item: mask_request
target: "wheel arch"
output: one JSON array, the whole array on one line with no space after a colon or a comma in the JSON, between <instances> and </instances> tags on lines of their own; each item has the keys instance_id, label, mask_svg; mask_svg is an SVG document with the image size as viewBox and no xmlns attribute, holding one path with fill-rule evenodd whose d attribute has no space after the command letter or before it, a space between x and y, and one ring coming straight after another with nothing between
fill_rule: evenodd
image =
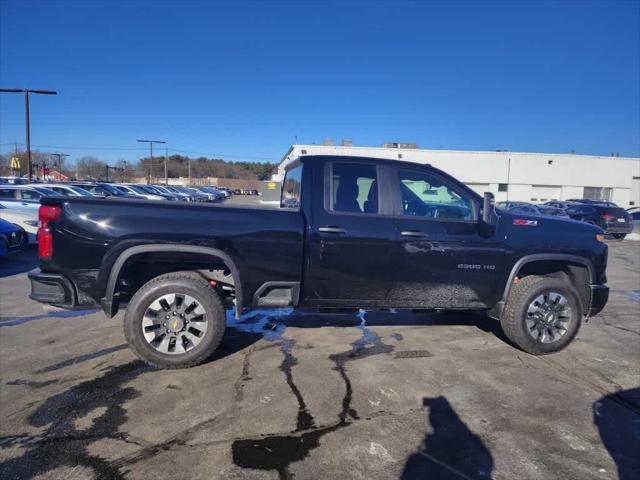
<instances>
[{"instance_id":1,"label":"wheel arch","mask_svg":"<svg viewBox=\"0 0 640 480\"><path fill-rule=\"evenodd\" d=\"M591 291L590 286L595 280L595 270L591 261L583 257L567 254L533 254L522 257L514 264L506 281L501 299L498 303L489 313L491 317L499 320L515 279L520 273L533 274L541 274L553 276L558 273L566 273L579 294L584 311L588 312L591 299Z\"/></svg>"},{"instance_id":2,"label":"wheel arch","mask_svg":"<svg viewBox=\"0 0 640 480\"><path fill-rule=\"evenodd\" d=\"M242 288L240 272L235 262L228 253L216 248L210 247L190 245L164 244L148 244L130 247L121 252L113 264L107 280L104 298L101 299L101 305L104 312L109 318L113 317L118 311L119 307L119 301L115 296L116 288L118 280L123 269L129 260L133 259L137 256L150 253L181 253L201 255L208 258L220 260L230 271L234 282L235 292L235 314L238 318L241 312L243 303Z\"/></svg>"}]
</instances>

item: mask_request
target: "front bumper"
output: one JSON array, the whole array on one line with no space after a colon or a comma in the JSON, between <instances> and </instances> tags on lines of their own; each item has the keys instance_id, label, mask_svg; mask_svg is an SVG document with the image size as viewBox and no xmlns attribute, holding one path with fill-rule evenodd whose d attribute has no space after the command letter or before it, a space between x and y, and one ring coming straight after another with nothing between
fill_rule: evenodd
<instances>
[{"instance_id":1,"label":"front bumper","mask_svg":"<svg viewBox=\"0 0 640 480\"><path fill-rule=\"evenodd\" d=\"M596 315L601 312L607 303L609 296L609 287L606 285L590 285L591 293L591 299L588 312L587 317L591 317Z\"/></svg>"},{"instance_id":2,"label":"front bumper","mask_svg":"<svg viewBox=\"0 0 640 480\"><path fill-rule=\"evenodd\" d=\"M31 289L30 298L39 302L66 308L74 308L77 304L76 293L71 281L67 279L64 275L53 273L44 273L37 269L29 272L28 277L31 283Z\"/></svg>"}]
</instances>

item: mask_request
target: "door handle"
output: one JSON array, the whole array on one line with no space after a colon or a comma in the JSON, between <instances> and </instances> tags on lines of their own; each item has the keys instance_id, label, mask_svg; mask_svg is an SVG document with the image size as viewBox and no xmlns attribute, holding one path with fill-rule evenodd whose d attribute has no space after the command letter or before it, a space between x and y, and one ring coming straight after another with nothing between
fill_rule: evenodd
<instances>
[{"instance_id":1,"label":"door handle","mask_svg":"<svg viewBox=\"0 0 640 480\"><path fill-rule=\"evenodd\" d=\"M338 227L332 226L329 226L325 227L319 227L318 230L320 232L327 233L331 233L338 234L345 233L347 232L343 229Z\"/></svg>"},{"instance_id":2,"label":"door handle","mask_svg":"<svg viewBox=\"0 0 640 480\"><path fill-rule=\"evenodd\" d=\"M402 236L411 237L424 237L427 235L426 234L420 231L415 231L411 230L413 231L402 231L401 234Z\"/></svg>"}]
</instances>

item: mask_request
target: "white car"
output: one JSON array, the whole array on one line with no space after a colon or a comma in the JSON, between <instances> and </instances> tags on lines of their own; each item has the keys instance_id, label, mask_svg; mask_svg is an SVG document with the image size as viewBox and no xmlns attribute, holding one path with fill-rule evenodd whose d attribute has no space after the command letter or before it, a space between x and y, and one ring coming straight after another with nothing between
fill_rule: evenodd
<instances>
[{"instance_id":1,"label":"white car","mask_svg":"<svg viewBox=\"0 0 640 480\"><path fill-rule=\"evenodd\" d=\"M151 193L143 188L142 186L134 184L118 184L114 187L124 191L128 194L137 196L145 198L151 200L166 200L162 196Z\"/></svg>"},{"instance_id":2,"label":"white car","mask_svg":"<svg viewBox=\"0 0 640 480\"><path fill-rule=\"evenodd\" d=\"M88 191L79 187L71 185L65 184L45 184L46 188L54 191L58 194L64 196L84 196L93 197L93 195Z\"/></svg>"},{"instance_id":3,"label":"white car","mask_svg":"<svg viewBox=\"0 0 640 480\"><path fill-rule=\"evenodd\" d=\"M20 227L28 233L28 243L33 244L37 243L38 217L39 204L34 204L24 205L17 202L8 202L4 204L0 204L0 218Z\"/></svg>"}]
</instances>

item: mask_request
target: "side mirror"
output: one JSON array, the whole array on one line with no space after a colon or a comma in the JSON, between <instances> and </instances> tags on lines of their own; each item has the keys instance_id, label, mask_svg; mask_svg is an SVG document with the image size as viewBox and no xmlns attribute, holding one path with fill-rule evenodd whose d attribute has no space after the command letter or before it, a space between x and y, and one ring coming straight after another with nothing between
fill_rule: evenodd
<instances>
[{"instance_id":1,"label":"side mirror","mask_svg":"<svg viewBox=\"0 0 640 480\"><path fill-rule=\"evenodd\" d=\"M482 217L484 223L487 225L496 226L498 218L495 211L495 198L492 192L484 192L483 202Z\"/></svg>"}]
</instances>

